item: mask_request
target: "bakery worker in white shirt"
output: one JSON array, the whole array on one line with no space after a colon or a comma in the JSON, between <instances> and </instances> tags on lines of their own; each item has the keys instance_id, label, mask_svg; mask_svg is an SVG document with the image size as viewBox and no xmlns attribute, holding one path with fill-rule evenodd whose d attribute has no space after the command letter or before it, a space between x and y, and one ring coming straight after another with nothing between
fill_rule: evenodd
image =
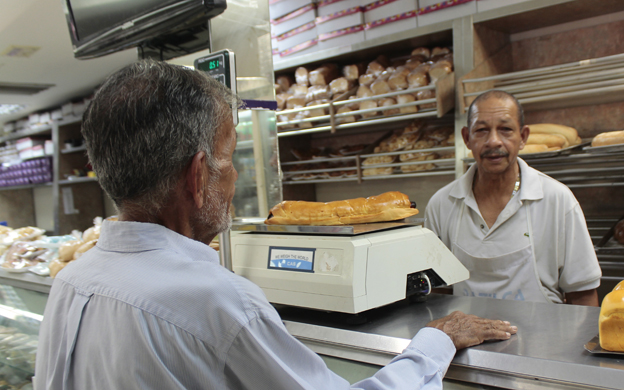
<instances>
[{"instance_id":1,"label":"bakery worker in white shirt","mask_svg":"<svg viewBox=\"0 0 624 390\"><path fill-rule=\"evenodd\" d=\"M438 191L427 205L425 226L435 232L470 272L470 279L453 285L453 295L599 306L596 288L600 285L601 270L587 228L583 213L573 194L565 185L530 167L517 154L525 146L530 130L524 123L523 109L514 96L502 91L492 90L478 96L469 108L467 126L462 129L462 136L467 148L471 150L476 162L463 176Z\"/></svg>"},{"instance_id":2,"label":"bakery worker in white shirt","mask_svg":"<svg viewBox=\"0 0 624 390\"><path fill-rule=\"evenodd\" d=\"M456 350L491 340L507 340L518 330L507 322L455 312L432 322L420 330L404 351L372 377L352 385L328 369L321 358L290 335L275 310L258 286L220 266L217 252L207 246L216 235L230 227L229 207L235 192L236 171L232 159L237 141L229 102L233 101L232 93L216 81L193 70L160 62L146 61L127 66L109 77L96 93L83 118L82 130L89 157L101 185L119 208L119 221L104 221L97 245L58 273L51 288L39 334L34 385L35 390L162 389L310 390L351 389L438 389Z\"/></svg>"}]
</instances>

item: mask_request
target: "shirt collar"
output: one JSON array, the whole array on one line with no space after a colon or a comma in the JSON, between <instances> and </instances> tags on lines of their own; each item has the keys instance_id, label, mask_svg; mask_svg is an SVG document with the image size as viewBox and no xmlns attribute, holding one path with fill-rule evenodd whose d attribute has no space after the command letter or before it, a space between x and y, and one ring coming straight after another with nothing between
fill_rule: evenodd
<instances>
[{"instance_id":1,"label":"shirt collar","mask_svg":"<svg viewBox=\"0 0 624 390\"><path fill-rule=\"evenodd\" d=\"M104 221L101 228L100 238L97 243L98 248L106 251L125 252L140 252L164 249L187 253L189 258L219 263L219 257L216 251L201 242L191 239L175 232L161 225L149 223L118 221Z\"/></svg>"},{"instance_id":2,"label":"shirt collar","mask_svg":"<svg viewBox=\"0 0 624 390\"><path fill-rule=\"evenodd\" d=\"M539 173L535 170L529 167L528 164L518 157L517 160L519 165L521 176L521 183L519 196L521 200L533 200L542 199L544 195L541 182L539 179ZM477 165L475 162L468 170L455 184L451 190L450 195L451 196L457 199L461 199L474 198L472 187L474 176L477 170Z\"/></svg>"}]
</instances>

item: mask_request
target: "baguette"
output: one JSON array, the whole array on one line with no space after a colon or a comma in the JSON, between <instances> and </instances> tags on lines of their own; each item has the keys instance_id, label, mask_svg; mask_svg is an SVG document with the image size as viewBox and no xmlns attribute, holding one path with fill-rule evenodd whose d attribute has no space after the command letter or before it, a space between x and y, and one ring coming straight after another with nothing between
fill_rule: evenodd
<instances>
[{"instance_id":1,"label":"baguette","mask_svg":"<svg viewBox=\"0 0 624 390\"><path fill-rule=\"evenodd\" d=\"M616 131L608 132L601 133L595 136L591 144L592 147L605 146L611 145L620 144L624 143L624 130L620 131Z\"/></svg>"},{"instance_id":2,"label":"baguette","mask_svg":"<svg viewBox=\"0 0 624 390\"><path fill-rule=\"evenodd\" d=\"M580 144L580 139L577 130L571 127L555 124L550 124L547 123L543 124L536 124L528 125L531 133L540 134L558 134L562 135L567 139L569 146L576 145Z\"/></svg>"},{"instance_id":3,"label":"baguette","mask_svg":"<svg viewBox=\"0 0 624 390\"><path fill-rule=\"evenodd\" d=\"M272 208L265 223L279 225L311 225L315 226L326 225L344 225L390 221L401 219L418 214L415 204L409 201L407 195L394 191L371 197L329 202L284 201Z\"/></svg>"},{"instance_id":4,"label":"baguette","mask_svg":"<svg viewBox=\"0 0 624 390\"><path fill-rule=\"evenodd\" d=\"M530 133L527 140L527 144L544 144L549 147L555 147L564 148L569 146L567 139L563 135L559 134L550 134Z\"/></svg>"}]
</instances>

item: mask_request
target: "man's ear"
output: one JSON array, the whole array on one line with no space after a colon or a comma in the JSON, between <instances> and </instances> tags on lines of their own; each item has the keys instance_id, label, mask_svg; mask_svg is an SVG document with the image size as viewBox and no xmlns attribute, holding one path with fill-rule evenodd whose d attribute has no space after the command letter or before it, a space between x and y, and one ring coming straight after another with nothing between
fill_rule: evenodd
<instances>
[{"instance_id":1,"label":"man's ear","mask_svg":"<svg viewBox=\"0 0 624 390\"><path fill-rule=\"evenodd\" d=\"M204 199L205 184L207 181L208 169L207 169L205 152L199 151L193 158L186 173L186 189L190 194L197 208L202 208Z\"/></svg>"},{"instance_id":2,"label":"man's ear","mask_svg":"<svg viewBox=\"0 0 624 390\"><path fill-rule=\"evenodd\" d=\"M461 131L462 137L465 144L468 149L470 149L470 148L469 129L465 126L464 126Z\"/></svg>"},{"instance_id":3,"label":"man's ear","mask_svg":"<svg viewBox=\"0 0 624 390\"><path fill-rule=\"evenodd\" d=\"M524 148L527 142L529 134L530 134L530 130L529 126L525 125L525 127L524 125L520 131L521 139L519 150L525 149Z\"/></svg>"}]
</instances>

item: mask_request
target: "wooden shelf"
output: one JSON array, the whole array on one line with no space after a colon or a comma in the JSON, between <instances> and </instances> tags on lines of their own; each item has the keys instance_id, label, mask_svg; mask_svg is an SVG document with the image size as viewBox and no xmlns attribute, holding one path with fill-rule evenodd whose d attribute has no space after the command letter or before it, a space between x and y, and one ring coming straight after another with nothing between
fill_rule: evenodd
<instances>
[{"instance_id":1,"label":"wooden shelf","mask_svg":"<svg viewBox=\"0 0 624 390\"><path fill-rule=\"evenodd\" d=\"M32 127L27 130L24 130L1 137L0 138L0 143L3 143L7 141L23 138L31 136L50 133L52 129L52 127L48 125L41 125L43 126Z\"/></svg>"}]
</instances>

